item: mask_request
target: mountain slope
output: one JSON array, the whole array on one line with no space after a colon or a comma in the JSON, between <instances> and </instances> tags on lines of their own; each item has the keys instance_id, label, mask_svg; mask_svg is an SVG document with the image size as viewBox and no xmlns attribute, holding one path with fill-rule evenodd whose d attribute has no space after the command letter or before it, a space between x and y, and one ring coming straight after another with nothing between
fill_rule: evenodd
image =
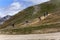
<instances>
[{"instance_id":1,"label":"mountain slope","mask_svg":"<svg viewBox=\"0 0 60 40\"><path fill-rule=\"evenodd\" d=\"M23 10L17 14L12 17L10 18L12 19L10 19L4 23L1 27L5 27L9 25L15 23L13 24L18 24L26 21L27 20L33 20L33 19L41 16L44 15L44 12L52 12L55 8L56 6L48 2L47 2L37 5L29 7L28 8ZM35 10L38 9L38 11ZM34 8L37 7L39 8Z\"/></svg>"},{"instance_id":2,"label":"mountain slope","mask_svg":"<svg viewBox=\"0 0 60 40\"><path fill-rule=\"evenodd\" d=\"M4 21L6 22L2 25L0 27L1 30L0 30L3 34L7 33L8 34L27 34L34 33L32 34L37 33L47 33L56 32L60 32L60 28L59 30L60 26L60 7L59 7L55 4L50 1L48 2L47 2L40 4L29 7L23 10L9 19L10 20ZM45 12L47 12L49 13L45 15ZM13 24L14 24L14 25L13 26Z\"/></svg>"}]
</instances>

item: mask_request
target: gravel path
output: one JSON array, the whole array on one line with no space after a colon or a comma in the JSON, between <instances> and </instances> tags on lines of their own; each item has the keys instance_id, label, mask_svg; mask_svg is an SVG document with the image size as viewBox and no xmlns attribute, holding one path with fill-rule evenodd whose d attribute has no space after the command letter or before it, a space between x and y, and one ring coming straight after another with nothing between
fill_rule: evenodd
<instances>
[{"instance_id":1,"label":"gravel path","mask_svg":"<svg viewBox=\"0 0 60 40\"><path fill-rule=\"evenodd\" d=\"M57 40L60 39L60 32L56 33L52 33L46 34L36 34L24 35L0 35L0 40L37 40L41 39L45 40L50 39L48 40L53 39Z\"/></svg>"}]
</instances>

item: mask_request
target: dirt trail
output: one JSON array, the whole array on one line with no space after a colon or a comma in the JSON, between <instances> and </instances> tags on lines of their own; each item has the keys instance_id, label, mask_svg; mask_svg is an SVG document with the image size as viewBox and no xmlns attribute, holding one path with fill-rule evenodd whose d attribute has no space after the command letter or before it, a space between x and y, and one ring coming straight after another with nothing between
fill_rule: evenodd
<instances>
[{"instance_id":1,"label":"dirt trail","mask_svg":"<svg viewBox=\"0 0 60 40\"><path fill-rule=\"evenodd\" d=\"M31 26L36 24L36 23L40 22L40 19L37 18L33 20L34 21L23 25L20 26L25 27L31 25ZM52 14L48 14L47 16L41 16L41 20L43 20L50 15Z\"/></svg>"},{"instance_id":2,"label":"dirt trail","mask_svg":"<svg viewBox=\"0 0 60 40\"><path fill-rule=\"evenodd\" d=\"M40 20L40 19L37 18L33 20L35 21L29 24L31 25L35 25L34 24L39 22ZM47 16L51 15L49 14L46 16L41 16L41 21L42 20L44 20Z\"/></svg>"},{"instance_id":3,"label":"dirt trail","mask_svg":"<svg viewBox=\"0 0 60 40\"><path fill-rule=\"evenodd\" d=\"M56 24L60 23L60 22L52 22L54 23L50 23L42 24L43 25L47 25Z\"/></svg>"}]
</instances>

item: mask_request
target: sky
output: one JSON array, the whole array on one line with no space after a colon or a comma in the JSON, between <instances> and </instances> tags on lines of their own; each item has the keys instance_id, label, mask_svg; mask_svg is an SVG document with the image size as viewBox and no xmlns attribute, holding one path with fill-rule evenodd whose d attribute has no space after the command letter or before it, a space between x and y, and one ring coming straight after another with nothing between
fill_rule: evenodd
<instances>
[{"instance_id":1,"label":"sky","mask_svg":"<svg viewBox=\"0 0 60 40\"><path fill-rule=\"evenodd\" d=\"M14 15L20 11L30 6L40 4L44 2L50 1L48 0L0 0L0 17L3 17L7 15Z\"/></svg>"}]
</instances>

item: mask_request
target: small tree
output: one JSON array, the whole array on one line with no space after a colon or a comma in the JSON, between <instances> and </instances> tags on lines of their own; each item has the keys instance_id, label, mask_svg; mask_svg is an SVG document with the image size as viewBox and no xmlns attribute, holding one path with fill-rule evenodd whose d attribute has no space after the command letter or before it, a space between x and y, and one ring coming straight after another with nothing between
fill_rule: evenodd
<instances>
[{"instance_id":1,"label":"small tree","mask_svg":"<svg viewBox=\"0 0 60 40\"><path fill-rule=\"evenodd\" d=\"M14 27L15 25L13 22L12 26Z\"/></svg>"},{"instance_id":2,"label":"small tree","mask_svg":"<svg viewBox=\"0 0 60 40\"><path fill-rule=\"evenodd\" d=\"M48 15L48 12L46 12L45 11L44 16Z\"/></svg>"},{"instance_id":3,"label":"small tree","mask_svg":"<svg viewBox=\"0 0 60 40\"><path fill-rule=\"evenodd\" d=\"M29 23L27 20L26 23Z\"/></svg>"},{"instance_id":4,"label":"small tree","mask_svg":"<svg viewBox=\"0 0 60 40\"><path fill-rule=\"evenodd\" d=\"M41 17L38 17L39 20L41 20Z\"/></svg>"}]
</instances>

